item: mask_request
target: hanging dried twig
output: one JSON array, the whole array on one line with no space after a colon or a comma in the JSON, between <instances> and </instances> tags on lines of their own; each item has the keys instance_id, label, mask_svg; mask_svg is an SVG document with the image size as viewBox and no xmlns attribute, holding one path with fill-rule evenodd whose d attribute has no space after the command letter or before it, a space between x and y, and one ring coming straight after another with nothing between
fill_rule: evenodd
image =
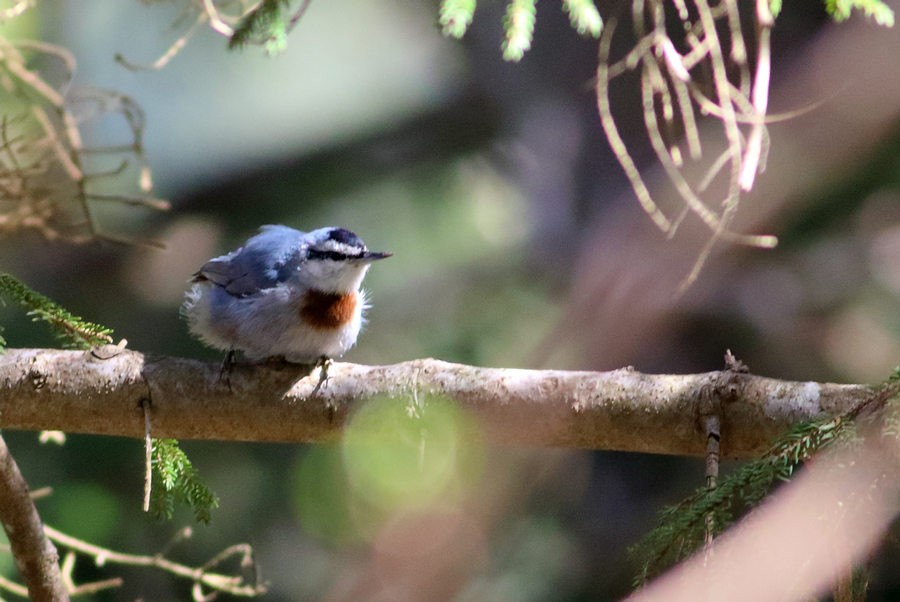
<instances>
[{"instance_id":1,"label":"hanging dried twig","mask_svg":"<svg viewBox=\"0 0 900 602\"><path fill-rule=\"evenodd\" d=\"M683 292L697 278L716 243L723 241L765 248L775 247L777 240L774 236L743 235L730 230L743 192L751 190L756 174L764 168L768 137L766 116L770 70L769 38L773 19L766 0L757 2L755 43L756 75L751 79L746 41L741 26L741 17L736 0L723 0L712 7L707 0L693 0L690 6L683 0L676 2L677 13L686 33L682 41L671 38L665 20L665 11L661 0L633 0L632 17L636 43L620 61L610 63L610 50L616 22L609 19L601 38L597 85L598 111L611 146L643 207L657 226L671 237L685 216L693 213L712 233L679 291ZM654 201L617 129L610 102L609 82L625 71L639 70L647 137L668 178L685 205L677 210L662 208ZM697 121L707 114L719 120L726 150L715 157L700 181L694 181L685 170L687 162L698 163L705 159ZM712 84L712 99L705 93L703 84ZM711 186L724 177L721 185Z\"/></svg>"},{"instance_id":2,"label":"hanging dried twig","mask_svg":"<svg viewBox=\"0 0 900 602\"><path fill-rule=\"evenodd\" d=\"M108 240L117 242L140 243L104 233L92 215L91 204L96 201L114 202L159 210L168 208L168 202L152 197L152 179L143 148L143 113L136 103L123 94L102 90L69 90L76 65L73 55L66 49L38 41L11 42L0 36L0 85L6 96L24 108L18 117L0 116L0 235L29 230L36 231L48 239L64 239L74 242ZM81 131L84 123L117 114L124 118L131 132L131 142L104 147L85 145ZM106 178L117 177L126 172L131 159L137 161L139 194L102 194L95 192L93 183ZM51 82L38 70L30 67L26 54L59 63L62 68L53 70L56 82ZM95 169L110 158L123 157L116 169Z\"/></svg>"}]
</instances>

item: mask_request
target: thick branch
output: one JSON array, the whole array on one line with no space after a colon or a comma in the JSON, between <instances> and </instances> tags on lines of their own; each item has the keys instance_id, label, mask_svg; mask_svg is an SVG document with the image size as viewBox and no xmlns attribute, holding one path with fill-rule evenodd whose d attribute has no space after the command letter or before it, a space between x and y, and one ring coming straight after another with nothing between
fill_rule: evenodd
<instances>
[{"instance_id":1,"label":"thick branch","mask_svg":"<svg viewBox=\"0 0 900 602\"><path fill-rule=\"evenodd\" d=\"M872 394L866 386L783 381L734 372L687 375L646 375L627 368L604 373L480 368L427 359L386 366L332 365L327 385L312 397L319 374L309 375L310 367L286 364L238 364L223 378L220 364L179 358L149 356L111 346L88 352L25 349L8 351L0 359L0 409L3 429L43 429L144 438L142 401L150 400L153 436L161 438L299 442L334 441L354 407L376 397L390 397L402 404L412 403L413 390L420 396L439 393L455 401L478 418L490 442L515 445L600 449L701 456L706 452L706 440L699 423L701 390L728 384L722 395L722 457L752 457L765 451L774 437L785 432L794 423L846 411Z\"/></svg>"},{"instance_id":2,"label":"thick branch","mask_svg":"<svg viewBox=\"0 0 900 602\"><path fill-rule=\"evenodd\" d=\"M33 602L67 602L69 598L62 580L58 563L58 555L55 548L45 535L42 523L29 493L28 487L8 449L4 440L0 436L0 519L10 544L17 569L27 586L29 596Z\"/></svg>"}]
</instances>

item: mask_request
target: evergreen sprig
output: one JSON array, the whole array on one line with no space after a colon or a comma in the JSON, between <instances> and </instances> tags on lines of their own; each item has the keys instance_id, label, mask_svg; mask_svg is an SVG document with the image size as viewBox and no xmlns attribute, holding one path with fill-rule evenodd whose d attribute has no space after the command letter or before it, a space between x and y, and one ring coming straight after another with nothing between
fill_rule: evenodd
<instances>
[{"instance_id":1,"label":"evergreen sprig","mask_svg":"<svg viewBox=\"0 0 900 602\"><path fill-rule=\"evenodd\" d=\"M444 35L460 38L463 36L471 23L474 13L476 5L476 0L442 0L440 7L440 15L439 19Z\"/></svg>"},{"instance_id":2,"label":"evergreen sprig","mask_svg":"<svg viewBox=\"0 0 900 602\"><path fill-rule=\"evenodd\" d=\"M153 487L151 497L151 510L157 518L168 519L172 517L176 501L181 501L190 506L197 521L207 524L211 521L211 511L218 506L218 499L199 477L192 464L174 439L153 439L151 452L152 456L151 463L153 475Z\"/></svg>"},{"instance_id":3,"label":"evergreen sprig","mask_svg":"<svg viewBox=\"0 0 900 602\"><path fill-rule=\"evenodd\" d=\"M228 44L229 49L242 48L248 44L265 45L267 51L271 56L285 50L288 23L290 19L287 13L290 7L290 0L263 0L254 9L244 16L237 26Z\"/></svg>"},{"instance_id":4,"label":"evergreen sprig","mask_svg":"<svg viewBox=\"0 0 900 602\"><path fill-rule=\"evenodd\" d=\"M525 52L530 49L534 30L536 10L536 0L512 0L507 7L507 11L504 21L506 36L502 46L504 60L517 62L523 58Z\"/></svg>"},{"instance_id":5,"label":"evergreen sprig","mask_svg":"<svg viewBox=\"0 0 900 602\"><path fill-rule=\"evenodd\" d=\"M571 23L578 33L582 35L589 34L595 38L599 38L602 28L602 19L597 9L592 0L564 0L563 3L565 9L569 15Z\"/></svg>"},{"instance_id":6,"label":"evergreen sprig","mask_svg":"<svg viewBox=\"0 0 900 602\"><path fill-rule=\"evenodd\" d=\"M32 317L33 321L45 321L56 331L58 339L62 341L64 347L82 349L89 349L96 346L113 342L111 335L113 331L100 325L88 322L77 316L73 315L46 297L30 288L20 281L9 274L0 274L0 293L4 294L15 301L28 310L28 315ZM0 338L0 345L5 345L5 341Z\"/></svg>"},{"instance_id":7,"label":"evergreen sprig","mask_svg":"<svg viewBox=\"0 0 900 602\"><path fill-rule=\"evenodd\" d=\"M844 414L831 418L797 425L774 444L769 453L759 459L749 462L740 469L720 480L715 488L702 487L680 504L664 509L660 514L657 526L629 551L641 560L641 566L635 578L635 586L642 585L671 566L695 553L704 544L708 520L712 519L714 535L720 534L738 518L759 504L780 482L790 480L795 471L813 456L828 447L835 446L850 450L860 447L865 441L858 428L863 411L872 408L880 411L874 413L866 412L867 420L880 420L878 432L882 437L896 437L900 430L900 404L896 401L900 386L899 368L862 403Z\"/></svg>"},{"instance_id":8,"label":"evergreen sprig","mask_svg":"<svg viewBox=\"0 0 900 602\"><path fill-rule=\"evenodd\" d=\"M891 28L894 24L894 14L891 8L880 0L826 0L826 10L836 21L840 22L846 20L854 9L861 11L868 17L873 19L877 24Z\"/></svg>"}]
</instances>

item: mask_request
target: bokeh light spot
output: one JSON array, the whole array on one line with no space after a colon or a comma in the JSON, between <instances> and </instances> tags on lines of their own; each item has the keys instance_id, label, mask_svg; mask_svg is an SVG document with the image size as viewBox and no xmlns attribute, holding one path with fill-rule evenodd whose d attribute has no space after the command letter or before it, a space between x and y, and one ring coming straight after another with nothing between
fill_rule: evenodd
<instances>
[{"instance_id":1,"label":"bokeh light spot","mask_svg":"<svg viewBox=\"0 0 900 602\"><path fill-rule=\"evenodd\" d=\"M477 429L473 420L451 401L438 396L421 396L416 400L376 398L363 405L353 417L345 432L343 447L344 466L353 492L367 502L387 510L426 506L439 499L443 503L450 503L459 496L465 485L475 480L480 469L482 453Z\"/></svg>"}]
</instances>

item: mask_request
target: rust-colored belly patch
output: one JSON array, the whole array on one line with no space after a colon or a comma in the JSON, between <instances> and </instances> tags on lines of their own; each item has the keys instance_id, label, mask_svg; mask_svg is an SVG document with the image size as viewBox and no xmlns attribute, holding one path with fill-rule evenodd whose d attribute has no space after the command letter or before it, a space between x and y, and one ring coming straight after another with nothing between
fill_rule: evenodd
<instances>
[{"instance_id":1,"label":"rust-colored belly patch","mask_svg":"<svg viewBox=\"0 0 900 602\"><path fill-rule=\"evenodd\" d=\"M326 293L314 290L308 290L303 296L299 313L301 318L304 323L316 329L323 330L332 330L337 329L351 322L358 302L356 293L347 294L335 293Z\"/></svg>"}]
</instances>

